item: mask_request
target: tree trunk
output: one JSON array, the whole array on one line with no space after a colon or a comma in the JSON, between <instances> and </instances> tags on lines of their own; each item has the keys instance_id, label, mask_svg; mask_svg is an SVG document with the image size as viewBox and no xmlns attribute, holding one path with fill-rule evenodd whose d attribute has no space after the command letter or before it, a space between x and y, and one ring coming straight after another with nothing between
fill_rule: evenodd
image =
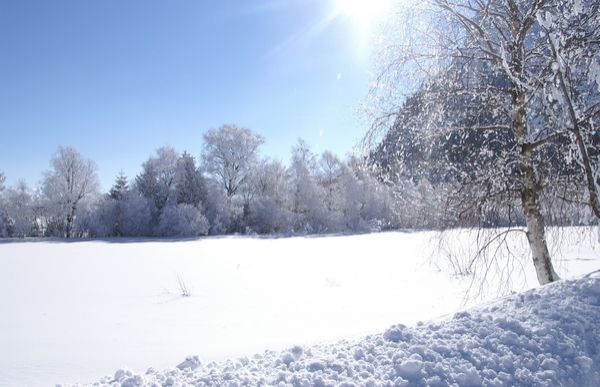
<instances>
[{"instance_id":1,"label":"tree trunk","mask_svg":"<svg viewBox=\"0 0 600 387\"><path fill-rule=\"evenodd\" d=\"M66 238L70 238L72 237L73 223L75 215L76 209L76 205L73 205L70 210L69 214L67 215L66 222Z\"/></svg>"},{"instance_id":2,"label":"tree trunk","mask_svg":"<svg viewBox=\"0 0 600 387\"><path fill-rule=\"evenodd\" d=\"M513 85L513 105L516 109L513 121L513 129L516 139L521 143L519 159L521 186L521 203L527 226L527 235L538 280L541 286L559 279L553 268L545 236L545 222L541 212L540 197L541 188L538 182L533 161L533 149L527 143L528 129L525 102L525 94L517 85ZM521 68L521 63L518 57L513 67L520 72Z\"/></svg>"},{"instance_id":3,"label":"tree trunk","mask_svg":"<svg viewBox=\"0 0 600 387\"><path fill-rule=\"evenodd\" d=\"M521 190L521 202L526 221L527 229L526 233L532 254L533 261L539 283L542 285L552 282L558 279L553 267L545 236L545 222L540 210L539 188L535 180L533 165L525 165L523 168L523 187Z\"/></svg>"},{"instance_id":4,"label":"tree trunk","mask_svg":"<svg viewBox=\"0 0 600 387\"><path fill-rule=\"evenodd\" d=\"M70 238L71 237L72 223L72 218L70 214L68 214L66 220L66 225L65 236L66 238Z\"/></svg>"}]
</instances>

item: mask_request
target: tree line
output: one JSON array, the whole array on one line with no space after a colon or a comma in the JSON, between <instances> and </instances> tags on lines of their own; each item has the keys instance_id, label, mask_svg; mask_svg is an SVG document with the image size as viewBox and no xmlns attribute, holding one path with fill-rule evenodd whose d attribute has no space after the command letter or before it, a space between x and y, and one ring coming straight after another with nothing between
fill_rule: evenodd
<instances>
[{"instance_id":1,"label":"tree line","mask_svg":"<svg viewBox=\"0 0 600 387\"><path fill-rule=\"evenodd\" d=\"M313 233L409 227L438 229L461 227L488 229L503 226L482 242L481 252L499 244L509 250L505 235L514 231L525 234L540 284L557 280L545 234L548 225L588 224L600 220L600 1L592 0L566 2L558 0L431 0L404 2L387 31L388 39L377 62L382 66L371 89L372 127L366 137L367 159L351 157L343 161L328 151L317 157L302 140L293 148L290 165L258 157L257 151L265 139L251 131L230 125L206 132L201 161L167 147L160 149L142 165L142 172L131 181L121 175L108 195L98 195L94 165L70 148L59 148L40 186L32 192L22 184L4 190L0 230L3 235L107 236L112 235L194 235L230 233Z\"/></svg>"},{"instance_id":2,"label":"tree line","mask_svg":"<svg viewBox=\"0 0 600 387\"><path fill-rule=\"evenodd\" d=\"M123 237L127 236L184 237L233 233L296 234L378 230L398 227L391 190L375 178L359 158L353 156L344 161L329 151L317 156L302 139L293 147L289 167L279 161L260 157L258 152L265 139L248 129L229 124L206 132L203 137L202 155L198 161L188 152L181 153L169 146L161 147L143 163L139 174L132 178L119 173L108 193L100 193L96 164L70 146L61 146L53 155L40 183L33 190L22 181L11 187L4 187L4 175L0 172L0 237Z\"/></svg>"}]
</instances>

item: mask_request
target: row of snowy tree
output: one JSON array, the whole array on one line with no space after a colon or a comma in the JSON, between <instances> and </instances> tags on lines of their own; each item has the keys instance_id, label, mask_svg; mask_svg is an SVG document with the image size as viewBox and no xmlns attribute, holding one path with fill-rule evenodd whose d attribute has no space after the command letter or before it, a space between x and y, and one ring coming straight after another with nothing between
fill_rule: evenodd
<instances>
[{"instance_id":1,"label":"row of snowy tree","mask_svg":"<svg viewBox=\"0 0 600 387\"><path fill-rule=\"evenodd\" d=\"M248 129L226 125L205 133L201 159L197 160L187 152L181 153L170 147L161 147L142 164L141 172L131 180L121 172L107 194L100 193L96 164L71 147L60 147L51 158L50 167L37 187L31 189L22 181L11 187L4 187L4 175L0 174L0 235L12 237L41 236L84 237L131 236L175 236L184 237L211 234L242 233L316 233L371 230L398 226L390 189L378 182L356 157L344 161L328 151L317 157L301 139L293 149L289 167L276 160L259 158L258 152L265 139Z\"/></svg>"}]
</instances>

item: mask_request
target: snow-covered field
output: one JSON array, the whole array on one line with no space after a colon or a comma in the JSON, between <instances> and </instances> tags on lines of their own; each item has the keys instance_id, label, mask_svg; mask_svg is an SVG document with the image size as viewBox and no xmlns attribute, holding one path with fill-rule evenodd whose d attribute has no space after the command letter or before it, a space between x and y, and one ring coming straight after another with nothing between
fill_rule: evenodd
<instances>
[{"instance_id":1,"label":"snow-covered field","mask_svg":"<svg viewBox=\"0 0 600 387\"><path fill-rule=\"evenodd\" d=\"M197 355L204 364L247 356L251 360L246 365L258 369L274 359L282 359L286 367L296 365L307 372L324 371L329 366L325 360L354 349L354 344L323 345L344 339L363 345L399 346L397 342L378 335L362 341L364 335L381 333L394 324L416 326L419 321L436 320L410 331L415 345L445 316L482 300L471 300L464 304L464 293L470 283L469 277L457 277L444 270L448 265L437 259L433 249L438 243L435 233L386 233L349 236L275 238L228 237L181 241L140 240L0 242L0 386L28 386L95 382L123 367L141 375L149 368L172 369L188 355ZM567 238L557 270L564 278L573 278L600 268L600 248L592 237L585 240ZM518 292L536 285L533 269L525 262L525 273L511 285ZM472 234L456 232L446 238L446 243L469 245ZM408 372L426 367L427 354L421 354L420 365L404 358ZM269 352L261 362L251 356L268 350L285 350L294 346L303 353ZM147 380L165 381L170 371L154 371ZM223 363L219 366L202 366L197 372L235 367L233 363ZM484 330L501 314L496 308L482 324ZM182 298L178 277L190 288L191 296ZM591 297L598 289L598 280L586 279ZM175 370L176 380L192 381L190 374ZM495 292L483 294L483 301L494 298ZM122 371L119 375L124 381L130 376ZM582 355L578 361L585 365L588 361ZM551 355L546 366L554 364Z\"/></svg>"}]
</instances>

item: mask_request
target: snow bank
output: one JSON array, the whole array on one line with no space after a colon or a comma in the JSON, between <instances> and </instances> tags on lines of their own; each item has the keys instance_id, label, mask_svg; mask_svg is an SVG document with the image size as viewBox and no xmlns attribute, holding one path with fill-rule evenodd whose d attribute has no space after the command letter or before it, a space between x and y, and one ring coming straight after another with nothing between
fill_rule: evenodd
<instances>
[{"instance_id":1,"label":"snow bank","mask_svg":"<svg viewBox=\"0 0 600 387\"><path fill-rule=\"evenodd\" d=\"M577 385L582 386L600 385L600 275L595 274L575 280L558 282L544 287L509 296L484 306L459 313L448 319L418 324L414 329L399 324L379 335L369 336L359 341L345 341L330 345L313 346L304 348L297 346L282 352L269 351L247 358L204 364L196 357L189 357L176 368L165 370L150 369L143 375L122 369L94 384L98 386L164 386L179 385L212 386L272 385L287 386L404 386L531 386Z\"/></svg>"}]
</instances>

